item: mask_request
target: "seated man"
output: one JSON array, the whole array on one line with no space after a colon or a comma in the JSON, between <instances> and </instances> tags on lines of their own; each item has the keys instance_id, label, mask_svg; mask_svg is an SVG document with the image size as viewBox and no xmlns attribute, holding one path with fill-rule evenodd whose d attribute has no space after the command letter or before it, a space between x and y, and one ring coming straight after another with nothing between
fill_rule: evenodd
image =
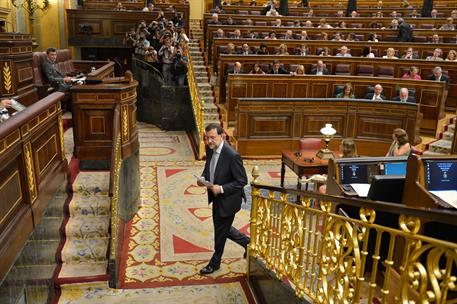
<instances>
[{"instance_id":1,"label":"seated man","mask_svg":"<svg viewBox=\"0 0 457 304\"><path fill-rule=\"evenodd\" d=\"M273 63L272 67L269 72L269 74L289 74L289 73L281 64L279 60L275 60Z\"/></svg>"},{"instance_id":2,"label":"seated man","mask_svg":"<svg viewBox=\"0 0 457 304\"><path fill-rule=\"evenodd\" d=\"M437 81L441 81L446 83L448 88L449 86L449 78L442 73L442 68L438 66L434 68L432 72L433 72L433 75L429 76L428 79L428 80Z\"/></svg>"},{"instance_id":3,"label":"seated man","mask_svg":"<svg viewBox=\"0 0 457 304\"><path fill-rule=\"evenodd\" d=\"M433 55L429 56L426 57L426 60L439 61L443 61L444 59L442 57L442 49L438 48L435 48L433 52Z\"/></svg>"},{"instance_id":4,"label":"seated man","mask_svg":"<svg viewBox=\"0 0 457 304\"><path fill-rule=\"evenodd\" d=\"M344 46L344 45L340 48L340 52L335 55L338 57L352 57L352 56L348 51L348 50L347 46Z\"/></svg>"},{"instance_id":5,"label":"seated man","mask_svg":"<svg viewBox=\"0 0 457 304\"><path fill-rule=\"evenodd\" d=\"M248 55L252 54L252 50L251 52L249 45L247 43L243 43L242 46L241 50L239 50L238 54L243 55Z\"/></svg>"},{"instance_id":6,"label":"seated man","mask_svg":"<svg viewBox=\"0 0 457 304\"><path fill-rule=\"evenodd\" d=\"M414 96L409 96L409 92L407 88L401 88L398 96L394 98L393 97L393 101L407 102L414 103L416 102L416 100Z\"/></svg>"},{"instance_id":7,"label":"seated man","mask_svg":"<svg viewBox=\"0 0 457 304\"><path fill-rule=\"evenodd\" d=\"M242 64L239 62L235 62L233 66L229 67L227 70L227 74L243 74Z\"/></svg>"},{"instance_id":8,"label":"seated man","mask_svg":"<svg viewBox=\"0 0 457 304\"><path fill-rule=\"evenodd\" d=\"M316 66L312 68L310 74L319 76L323 75L327 75L329 74L328 70L325 66L325 65L322 60L318 60Z\"/></svg>"},{"instance_id":9,"label":"seated man","mask_svg":"<svg viewBox=\"0 0 457 304\"><path fill-rule=\"evenodd\" d=\"M383 88L382 87L380 84L376 84L374 88L374 91L375 92L366 94L365 99L367 99L375 101L381 101L386 100L386 97L382 95Z\"/></svg>"},{"instance_id":10,"label":"seated man","mask_svg":"<svg viewBox=\"0 0 457 304\"><path fill-rule=\"evenodd\" d=\"M56 49L51 47L52 48L48 48L46 52L47 56L46 60L42 63L42 69L44 76L53 88L60 92L65 92L71 88L71 81L72 83L71 77L65 76L59 71L56 63L57 55Z\"/></svg>"},{"instance_id":11,"label":"seated man","mask_svg":"<svg viewBox=\"0 0 457 304\"><path fill-rule=\"evenodd\" d=\"M413 48L409 47L406 51L405 54L403 54L401 58L404 59L419 59L419 55L415 52L414 52Z\"/></svg>"}]
</instances>

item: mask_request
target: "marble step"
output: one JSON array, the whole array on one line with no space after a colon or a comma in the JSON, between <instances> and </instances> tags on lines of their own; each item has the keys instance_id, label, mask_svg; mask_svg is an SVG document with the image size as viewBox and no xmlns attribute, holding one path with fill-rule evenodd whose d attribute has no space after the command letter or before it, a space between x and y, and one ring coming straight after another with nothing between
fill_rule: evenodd
<instances>
[{"instance_id":1,"label":"marble step","mask_svg":"<svg viewBox=\"0 0 457 304\"><path fill-rule=\"evenodd\" d=\"M13 267L8 275L8 278L13 278L16 280L43 281L53 279L54 272L57 264L47 264L45 265L22 265Z\"/></svg>"},{"instance_id":2,"label":"marble step","mask_svg":"<svg viewBox=\"0 0 457 304\"><path fill-rule=\"evenodd\" d=\"M63 247L61 254L62 262L69 264L75 264L91 262L101 262L106 261L107 257L107 253L109 242L109 238L105 237L106 238L98 238L76 239L67 239Z\"/></svg>"},{"instance_id":3,"label":"marble step","mask_svg":"<svg viewBox=\"0 0 457 304\"><path fill-rule=\"evenodd\" d=\"M450 153L452 142L448 140L441 139L429 145L429 151L434 152L442 153L446 154Z\"/></svg>"},{"instance_id":4,"label":"marble step","mask_svg":"<svg viewBox=\"0 0 457 304\"><path fill-rule=\"evenodd\" d=\"M99 216L95 217L85 216L78 216L76 217L71 217L67 223L65 229L66 237L71 238L79 238L83 239L94 238L102 238L109 237L109 230L110 216Z\"/></svg>"},{"instance_id":5,"label":"marble step","mask_svg":"<svg viewBox=\"0 0 457 304\"><path fill-rule=\"evenodd\" d=\"M209 114L204 114L204 120L205 122L217 120L219 119L219 115Z\"/></svg>"},{"instance_id":6,"label":"marble step","mask_svg":"<svg viewBox=\"0 0 457 304\"><path fill-rule=\"evenodd\" d=\"M207 77L208 79L208 75L207 71L197 71L199 72L195 72L194 75L197 77Z\"/></svg>"},{"instance_id":7,"label":"marble step","mask_svg":"<svg viewBox=\"0 0 457 304\"><path fill-rule=\"evenodd\" d=\"M442 140L443 139L447 140L452 141L454 134L453 132L445 131L444 133L443 131L443 136Z\"/></svg>"},{"instance_id":8,"label":"marble step","mask_svg":"<svg viewBox=\"0 0 457 304\"><path fill-rule=\"evenodd\" d=\"M49 285L31 285L27 286L25 291L26 293L27 304L41 304L48 303L48 302L52 297L53 291L50 286L52 286L51 282Z\"/></svg>"},{"instance_id":9,"label":"marble step","mask_svg":"<svg viewBox=\"0 0 457 304\"><path fill-rule=\"evenodd\" d=\"M208 77L206 76L198 76L196 78L195 76L195 80L198 82L196 83L208 83L209 81Z\"/></svg>"},{"instance_id":10,"label":"marble step","mask_svg":"<svg viewBox=\"0 0 457 304\"><path fill-rule=\"evenodd\" d=\"M447 131L448 131L452 133L456 132L455 131L455 124L451 124L447 126Z\"/></svg>"},{"instance_id":11,"label":"marble step","mask_svg":"<svg viewBox=\"0 0 457 304\"><path fill-rule=\"evenodd\" d=\"M15 265L22 265L20 266L29 265L51 265L56 263L56 253L60 243L60 239L53 240L41 240L27 241L27 242L18 259Z\"/></svg>"},{"instance_id":12,"label":"marble step","mask_svg":"<svg viewBox=\"0 0 457 304\"><path fill-rule=\"evenodd\" d=\"M46 216L42 217L40 224L36 227L31 238L31 239L36 240L50 240L48 239L59 240L60 238L60 228L64 219L62 211L62 216L58 217L50 217Z\"/></svg>"},{"instance_id":13,"label":"marble step","mask_svg":"<svg viewBox=\"0 0 457 304\"><path fill-rule=\"evenodd\" d=\"M204 65L194 65L193 67L195 72L207 72L207 67Z\"/></svg>"},{"instance_id":14,"label":"marble step","mask_svg":"<svg viewBox=\"0 0 457 304\"><path fill-rule=\"evenodd\" d=\"M107 261L99 261L101 262L82 263L78 264L78 263L71 264L63 263L58 275L58 279L73 278L78 278L78 277L82 278L93 277L97 276L106 275L107 271L107 265L108 265Z\"/></svg>"},{"instance_id":15,"label":"marble step","mask_svg":"<svg viewBox=\"0 0 457 304\"><path fill-rule=\"evenodd\" d=\"M64 213L64 205L66 200L68 196L67 193L57 193L50 201L43 214L43 216L56 217L62 216Z\"/></svg>"}]
</instances>

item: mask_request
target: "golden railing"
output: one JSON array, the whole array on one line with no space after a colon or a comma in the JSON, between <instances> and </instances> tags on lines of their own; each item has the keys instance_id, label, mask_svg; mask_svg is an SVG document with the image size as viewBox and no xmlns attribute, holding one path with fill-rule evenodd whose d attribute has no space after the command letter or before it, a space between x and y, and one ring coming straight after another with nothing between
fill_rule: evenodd
<instances>
[{"instance_id":1,"label":"golden railing","mask_svg":"<svg viewBox=\"0 0 457 304\"><path fill-rule=\"evenodd\" d=\"M202 159L205 155L204 133L205 124L204 117L204 100L201 99L198 88L193 69L192 59L190 53L188 55L188 69L187 76L189 89L192 102L192 106L194 113L197 130L199 135L198 150L198 159Z\"/></svg>"},{"instance_id":2,"label":"golden railing","mask_svg":"<svg viewBox=\"0 0 457 304\"><path fill-rule=\"evenodd\" d=\"M118 269L119 253L120 249L118 245L119 241L118 239L119 235L119 195L120 173L122 162L121 130L120 115L120 106L116 106L114 112L113 121L113 144L111 158L110 180L109 189L109 194L111 198L110 236L109 257L110 263L114 263L114 265L110 265L111 278L110 282L115 280Z\"/></svg>"},{"instance_id":3,"label":"golden railing","mask_svg":"<svg viewBox=\"0 0 457 304\"><path fill-rule=\"evenodd\" d=\"M395 204L340 198L308 192L303 192L268 186L260 185L254 181L252 185L251 240L249 247L250 258L255 257L260 261L281 280L291 285L297 297L317 303L373 303L374 298L383 303L457 303L457 244L419 234L426 222L431 220L452 225L456 214L437 210L420 210ZM375 223L376 216L385 217L398 215L398 227L390 227ZM335 211L343 204L359 213L358 218L350 218L339 214Z\"/></svg>"}]
</instances>

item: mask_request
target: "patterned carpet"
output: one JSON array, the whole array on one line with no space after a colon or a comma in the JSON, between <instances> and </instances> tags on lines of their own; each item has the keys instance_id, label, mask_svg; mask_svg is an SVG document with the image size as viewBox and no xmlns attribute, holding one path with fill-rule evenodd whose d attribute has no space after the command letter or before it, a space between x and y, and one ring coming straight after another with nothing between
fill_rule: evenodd
<instances>
[{"instance_id":1,"label":"patterned carpet","mask_svg":"<svg viewBox=\"0 0 457 304\"><path fill-rule=\"evenodd\" d=\"M210 207L207 203L206 189L197 186L194 175L200 175L204 165L203 161L195 161L188 137L184 132L165 132L153 126L138 122L140 145L141 207L127 227L128 236L121 268L122 289L118 290L107 289L106 282L62 285L59 303L184 303L254 303L253 299L246 284L246 260L242 259L243 249L228 240L220 270L209 276L201 276L198 271L206 265L212 254L213 249L213 230ZM76 273L87 274L100 275L106 268L107 231L108 227L109 201L106 196L108 172L91 172L85 171L78 174L73 184L73 197L68 207L70 218L65 230L67 237L62 253L63 265L61 275L70 276ZM252 167L257 165L261 174L260 181L268 184L279 185L280 160L266 160L258 161L250 160L244 162L250 182ZM237 214L234 225L244 233L249 234L250 189L248 185L245 190L249 200L242 205L242 210ZM286 175L286 184L292 186L296 184L296 177L289 171ZM70 268L76 264L79 268ZM143 288L162 287L153 289Z\"/></svg>"},{"instance_id":2,"label":"patterned carpet","mask_svg":"<svg viewBox=\"0 0 457 304\"><path fill-rule=\"evenodd\" d=\"M109 289L105 281L100 283L82 284L75 284L63 286L61 298L59 303L66 304L103 304L107 303L112 304L123 304L127 303L142 304L150 303L159 304L187 303L202 304L235 304L254 303L252 298L247 290L247 285L239 282L193 286L179 286L149 289L137 289L133 290L125 289Z\"/></svg>"}]
</instances>

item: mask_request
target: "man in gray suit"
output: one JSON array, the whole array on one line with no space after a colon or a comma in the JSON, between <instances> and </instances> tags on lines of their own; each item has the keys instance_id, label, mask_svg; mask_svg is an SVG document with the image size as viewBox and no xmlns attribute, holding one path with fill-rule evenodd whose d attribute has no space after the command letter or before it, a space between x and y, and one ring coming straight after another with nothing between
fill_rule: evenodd
<instances>
[{"instance_id":1,"label":"man in gray suit","mask_svg":"<svg viewBox=\"0 0 457 304\"><path fill-rule=\"evenodd\" d=\"M243 187L247 184L247 178L241 157L224 139L222 127L216 123L210 123L205 129L205 133L208 143L207 156L204 170L201 177L213 184L207 189L208 199L208 203L213 203L212 214L214 227L215 251L207 266L201 269L200 273L205 275L212 273L220 268L221 260L227 238L235 242L241 246L246 250L250 240L247 236L242 233L232 226L236 214L241 208L242 199L246 199ZM200 186L204 185L199 178L197 182Z\"/></svg>"},{"instance_id":2,"label":"man in gray suit","mask_svg":"<svg viewBox=\"0 0 457 304\"><path fill-rule=\"evenodd\" d=\"M47 56L46 60L42 63L42 71L44 76L53 88L60 92L66 92L71 86L72 81L70 77L64 75L59 71L56 63L57 55L56 49L51 47L52 48L48 48L46 52Z\"/></svg>"}]
</instances>

